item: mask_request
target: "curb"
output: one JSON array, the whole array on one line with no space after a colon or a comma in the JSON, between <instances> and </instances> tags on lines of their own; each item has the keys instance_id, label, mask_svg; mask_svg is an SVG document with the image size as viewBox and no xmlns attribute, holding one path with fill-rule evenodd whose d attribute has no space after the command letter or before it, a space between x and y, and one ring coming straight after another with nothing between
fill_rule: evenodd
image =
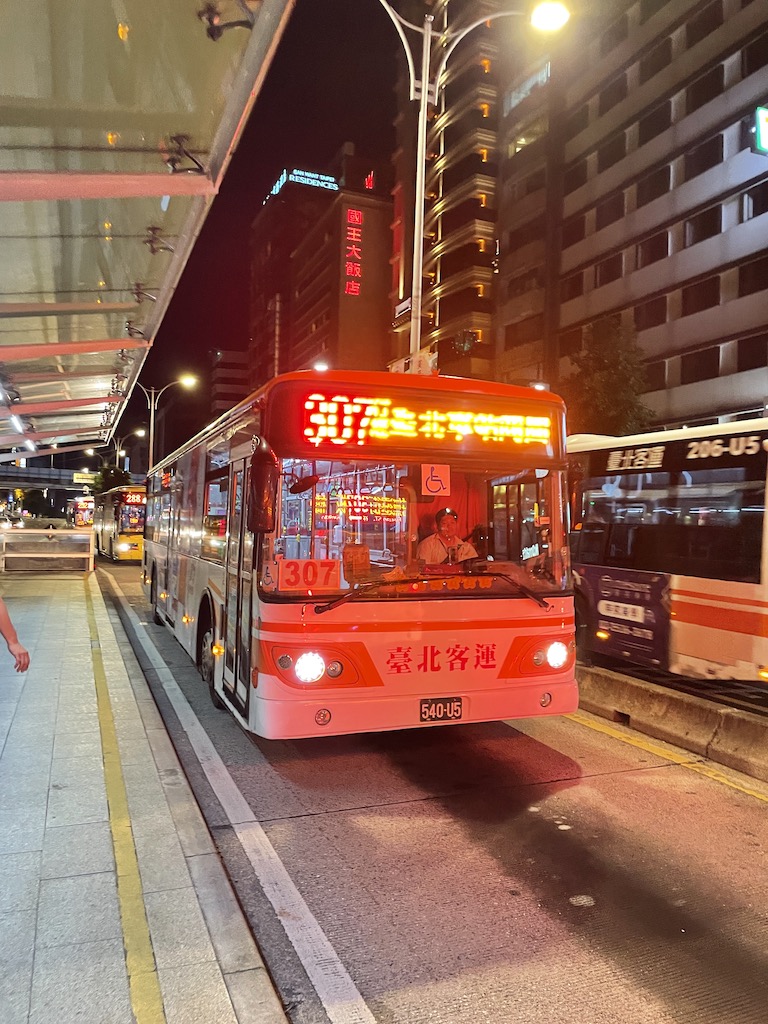
<instances>
[{"instance_id":1,"label":"curb","mask_svg":"<svg viewBox=\"0 0 768 1024\"><path fill-rule=\"evenodd\" d=\"M641 733L675 745L762 781L768 782L768 718L717 704L690 694L674 691L650 682L629 677L601 668L577 666L581 709L616 722L620 722Z\"/></svg>"}]
</instances>

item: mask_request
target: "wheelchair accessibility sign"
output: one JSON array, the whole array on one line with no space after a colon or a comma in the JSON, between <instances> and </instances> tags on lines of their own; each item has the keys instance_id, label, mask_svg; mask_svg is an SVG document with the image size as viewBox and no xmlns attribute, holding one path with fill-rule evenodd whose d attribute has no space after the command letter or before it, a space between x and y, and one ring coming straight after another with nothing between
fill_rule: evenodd
<instances>
[{"instance_id":1,"label":"wheelchair accessibility sign","mask_svg":"<svg viewBox=\"0 0 768 1024\"><path fill-rule=\"evenodd\" d=\"M423 496L449 496L451 492L450 481L450 465L425 464L421 466L421 490Z\"/></svg>"}]
</instances>

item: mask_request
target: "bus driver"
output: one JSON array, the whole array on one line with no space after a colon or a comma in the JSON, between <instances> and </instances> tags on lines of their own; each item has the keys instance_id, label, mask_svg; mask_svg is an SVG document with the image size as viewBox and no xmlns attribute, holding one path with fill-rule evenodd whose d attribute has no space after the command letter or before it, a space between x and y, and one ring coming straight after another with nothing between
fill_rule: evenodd
<instances>
[{"instance_id":1,"label":"bus driver","mask_svg":"<svg viewBox=\"0 0 768 1024\"><path fill-rule=\"evenodd\" d=\"M461 539L458 533L458 515L452 508L442 508L435 514L436 532L422 541L417 547L417 558L423 560L429 564L451 564L477 557L477 552L471 544Z\"/></svg>"}]
</instances>

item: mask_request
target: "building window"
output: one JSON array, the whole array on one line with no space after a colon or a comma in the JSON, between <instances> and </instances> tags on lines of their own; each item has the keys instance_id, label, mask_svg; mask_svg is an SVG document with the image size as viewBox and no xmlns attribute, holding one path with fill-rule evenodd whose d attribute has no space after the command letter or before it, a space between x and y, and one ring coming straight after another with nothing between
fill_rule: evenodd
<instances>
[{"instance_id":1,"label":"building window","mask_svg":"<svg viewBox=\"0 0 768 1024\"><path fill-rule=\"evenodd\" d=\"M585 216L581 214L569 220L563 225L562 234L562 245L564 249L569 247L581 241L585 238L586 229L585 224Z\"/></svg>"},{"instance_id":2,"label":"building window","mask_svg":"<svg viewBox=\"0 0 768 1024\"><path fill-rule=\"evenodd\" d=\"M581 296L584 290L583 281L583 273L580 272L562 280L560 286L560 302L566 302Z\"/></svg>"},{"instance_id":3,"label":"building window","mask_svg":"<svg viewBox=\"0 0 768 1024\"><path fill-rule=\"evenodd\" d=\"M718 64L688 86L686 90L686 113L691 113L722 94L724 86L724 68L722 64Z\"/></svg>"},{"instance_id":4,"label":"building window","mask_svg":"<svg viewBox=\"0 0 768 1024\"><path fill-rule=\"evenodd\" d=\"M661 104L639 121L638 130L638 144L643 146L671 126L671 101L667 100Z\"/></svg>"},{"instance_id":5,"label":"building window","mask_svg":"<svg viewBox=\"0 0 768 1024\"><path fill-rule=\"evenodd\" d=\"M768 334L761 334L741 339L737 343L737 371L741 372L766 367L768 363Z\"/></svg>"},{"instance_id":6,"label":"building window","mask_svg":"<svg viewBox=\"0 0 768 1024\"><path fill-rule=\"evenodd\" d=\"M543 286L543 267L535 267L510 279L507 284L507 299L513 299L532 290L538 289Z\"/></svg>"},{"instance_id":7,"label":"building window","mask_svg":"<svg viewBox=\"0 0 768 1024\"><path fill-rule=\"evenodd\" d=\"M596 228L599 230L624 217L624 191L616 193L597 206L596 211Z\"/></svg>"},{"instance_id":8,"label":"building window","mask_svg":"<svg viewBox=\"0 0 768 1024\"><path fill-rule=\"evenodd\" d=\"M490 115L490 105L487 103L483 103L479 105L479 109L483 118L488 118Z\"/></svg>"},{"instance_id":9,"label":"building window","mask_svg":"<svg viewBox=\"0 0 768 1024\"><path fill-rule=\"evenodd\" d=\"M621 160L626 154L626 142L624 133L622 132L614 137L598 150L597 155L597 164L598 172L603 172Z\"/></svg>"},{"instance_id":10,"label":"building window","mask_svg":"<svg viewBox=\"0 0 768 1024\"><path fill-rule=\"evenodd\" d=\"M718 305L720 300L720 281L719 276L713 276L682 288L682 317L688 316Z\"/></svg>"},{"instance_id":11,"label":"building window","mask_svg":"<svg viewBox=\"0 0 768 1024\"><path fill-rule=\"evenodd\" d=\"M480 64L485 74L489 74L491 70L491 62L488 58L484 58L480 60Z\"/></svg>"},{"instance_id":12,"label":"building window","mask_svg":"<svg viewBox=\"0 0 768 1024\"><path fill-rule=\"evenodd\" d=\"M666 323L667 309L667 302L666 295L662 295L635 307L634 312L634 317L636 329L640 331L646 330Z\"/></svg>"},{"instance_id":13,"label":"building window","mask_svg":"<svg viewBox=\"0 0 768 1024\"><path fill-rule=\"evenodd\" d=\"M690 48L720 27L723 23L722 0L716 0L690 19L686 25L686 47Z\"/></svg>"},{"instance_id":14,"label":"building window","mask_svg":"<svg viewBox=\"0 0 768 1024\"><path fill-rule=\"evenodd\" d=\"M639 66L639 79L641 85L669 66L672 59L672 41L670 37L666 37L651 51L647 55L641 59Z\"/></svg>"},{"instance_id":15,"label":"building window","mask_svg":"<svg viewBox=\"0 0 768 1024\"><path fill-rule=\"evenodd\" d=\"M588 112L588 106L584 104L569 116L565 122L564 131L564 136L566 141L574 137L582 131L588 126L589 117Z\"/></svg>"},{"instance_id":16,"label":"building window","mask_svg":"<svg viewBox=\"0 0 768 1024\"><path fill-rule=\"evenodd\" d=\"M505 329L505 339L504 346L507 351L518 346L533 342L541 339L543 332L543 315L537 315L515 323L507 325Z\"/></svg>"},{"instance_id":17,"label":"building window","mask_svg":"<svg viewBox=\"0 0 768 1024\"><path fill-rule=\"evenodd\" d=\"M529 195L544 188L546 184L546 173L545 168L541 168L526 178L523 184L523 190L525 195Z\"/></svg>"},{"instance_id":18,"label":"building window","mask_svg":"<svg viewBox=\"0 0 768 1024\"><path fill-rule=\"evenodd\" d=\"M720 349L718 345L698 352L686 354L681 357L680 364L680 376L681 384L688 384L716 378L719 376Z\"/></svg>"},{"instance_id":19,"label":"building window","mask_svg":"<svg viewBox=\"0 0 768 1024\"><path fill-rule=\"evenodd\" d=\"M609 27L603 34L600 40L600 55L605 56L613 49L628 37L628 21L626 13L612 23Z\"/></svg>"},{"instance_id":20,"label":"building window","mask_svg":"<svg viewBox=\"0 0 768 1024\"><path fill-rule=\"evenodd\" d=\"M768 181L761 183L741 195L741 221L745 222L763 214L768 211Z\"/></svg>"},{"instance_id":21,"label":"building window","mask_svg":"<svg viewBox=\"0 0 768 1024\"><path fill-rule=\"evenodd\" d=\"M627 94L627 81L626 74L621 74L602 90L599 96L598 110L601 117L620 102L626 98Z\"/></svg>"},{"instance_id":22,"label":"building window","mask_svg":"<svg viewBox=\"0 0 768 1024\"><path fill-rule=\"evenodd\" d=\"M638 244L637 249L637 258L638 270L659 260L666 258L669 253L668 233L664 231L656 234Z\"/></svg>"},{"instance_id":23,"label":"building window","mask_svg":"<svg viewBox=\"0 0 768 1024\"><path fill-rule=\"evenodd\" d=\"M601 287L616 280L622 276L623 270L623 253L618 253L611 256L596 265L596 286Z\"/></svg>"},{"instance_id":24,"label":"building window","mask_svg":"<svg viewBox=\"0 0 768 1024\"><path fill-rule=\"evenodd\" d=\"M570 168L565 172L563 182L563 190L566 195L574 191L584 185L587 180L587 162L584 160Z\"/></svg>"},{"instance_id":25,"label":"building window","mask_svg":"<svg viewBox=\"0 0 768 1024\"><path fill-rule=\"evenodd\" d=\"M545 235L545 220L543 216L539 216L516 230L509 233L508 238L508 248L511 253L535 241L543 239Z\"/></svg>"},{"instance_id":26,"label":"building window","mask_svg":"<svg viewBox=\"0 0 768 1024\"><path fill-rule=\"evenodd\" d=\"M760 70L768 64L768 32L766 32L746 46L742 52L742 69L743 77L747 77L755 73Z\"/></svg>"},{"instance_id":27,"label":"building window","mask_svg":"<svg viewBox=\"0 0 768 1024\"><path fill-rule=\"evenodd\" d=\"M664 7L668 0L641 0L640 9L640 24L644 24L648 20L656 13Z\"/></svg>"},{"instance_id":28,"label":"building window","mask_svg":"<svg viewBox=\"0 0 768 1024\"><path fill-rule=\"evenodd\" d=\"M666 389L666 360L663 359L650 362L645 365L646 380L647 388L649 392Z\"/></svg>"},{"instance_id":29,"label":"building window","mask_svg":"<svg viewBox=\"0 0 768 1024\"><path fill-rule=\"evenodd\" d=\"M722 136L718 134L684 155L684 174L686 180L690 180L722 162L723 156L723 141Z\"/></svg>"},{"instance_id":30,"label":"building window","mask_svg":"<svg viewBox=\"0 0 768 1024\"><path fill-rule=\"evenodd\" d=\"M768 254L744 264L739 267L739 281L738 292L740 298L768 288Z\"/></svg>"},{"instance_id":31,"label":"building window","mask_svg":"<svg viewBox=\"0 0 768 1024\"><path fill-rule=\"evenodd\" d=\"M668 192L670 188L670 165L665 165L639 181L637 185L636 206L641 207Z\"/></svg>"},{"instance_id":32,"label":"building window","mask_svg":"<svg viewBox=\"0 0 768 1024\"><path fill-rule=\"evenodd\" d=\"M559 334L558 339L559 354L561 357L570 356L581 351L582 347L582 328L575 328Z\"/></svg>"},{"instance_id":33,"label":"building window","mask_svg":"<svg viewBox=\"0 0 768 1024\"><path fill-rule=\"evenodd\" d=\"M721 230L721 208L719 204L704 211L685 221L684 228L684 244L686 248L719 234Z\"/></svg>"}]
</instances>

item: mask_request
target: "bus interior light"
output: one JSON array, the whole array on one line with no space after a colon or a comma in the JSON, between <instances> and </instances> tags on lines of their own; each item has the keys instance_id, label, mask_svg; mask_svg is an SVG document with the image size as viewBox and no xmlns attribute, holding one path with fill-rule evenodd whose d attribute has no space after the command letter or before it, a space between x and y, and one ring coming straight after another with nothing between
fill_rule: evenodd
<instances>
[{"instance_id":1,"label":"bus interior light","mask_svg":"<svg viewBox=\"0 0 768 1024\"><path fill-rule=\"evenodd\" d=\"M212 645L211 652L215 657L219 657L224 654L224 647L220 644L217 643Z\"/></svg>"},{"instance_id":2,"label":"bus interior light","mask_svg":"<svg viewBox=\"0 0 768 1024\"><path fill-rule=\"evenodd\" d=\"M546 654L547 661L551 668L556 669L562 668L568 662L568 648L562 641L556 641L549 645Z\"/></svg>"},{"instance_id":3,"label":"bus interior light","mask_svg":"<svg viewBox=\"0 0 768 1024\"><path fill-rule=\"evenodd\" d=\"M321 678L324 673L326 668L324 660L317 652L308 651L300 655L295 664L295 674L299 681L303 683L311 683L316 682Z\"/></svg>"}]
</instances>

